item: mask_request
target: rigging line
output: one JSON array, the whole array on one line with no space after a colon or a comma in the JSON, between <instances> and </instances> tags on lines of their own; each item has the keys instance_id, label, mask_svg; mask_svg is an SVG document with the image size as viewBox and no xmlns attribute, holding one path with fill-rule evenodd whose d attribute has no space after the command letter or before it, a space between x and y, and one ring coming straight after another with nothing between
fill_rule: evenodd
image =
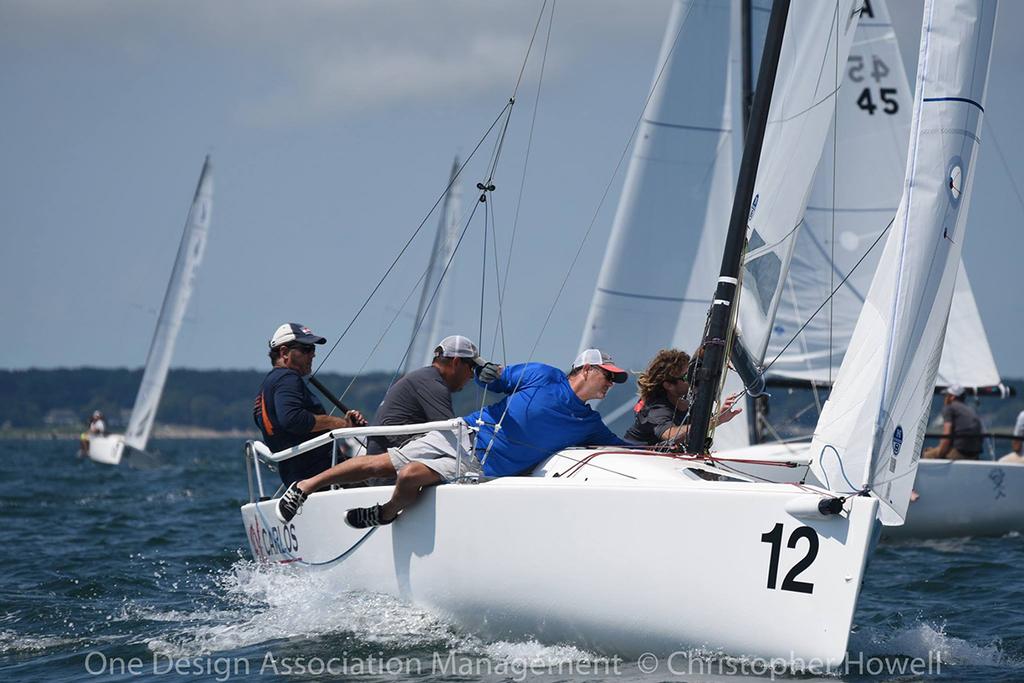
<instances>
[{"instance_id":1,"label":"rigging line","mask_svg":"<svg viewBox=\"0 0 1024 683\"><path fill-rule=\"evenodd\" d=\"M478 343L483 344L483 330L486 287L487 254L488 240L488 233L490 212L489 208L485 204L483 239L483 251L481 261L480 303L479 310L478 333L477 337ZM485 200L486 194L486 190L481 196L481 200Z\"/></svg>"},{"instance_id":2,"label":"rigging line","mask_svg":"<svg viewBox=\"0 0 1024 683\"><path fill-rule=\"evenodd\" d=\"M444 190L432 207L381 278L328 352L320 362L313 374L321 368L356 321L380 287L387 278L437 207L446 196L465 168L494 128L504 115L505 119L499 139L492 157L490 176L492 178L508 126L516 92L522 79L543 14L548 0L545 0L533 32L512 96L499 113L495 119L453 176ZM440 285L452 261L450 257L439 280L438 286L434 290L427 308L432 304ZM399 365L401 367L410 352L412 343L410 342ZM452 253L452 258L466 233L464 229L455 248ZM416 327L413 337L417 333L425 315L416 323ZM476 210L475 206L466 226L467 229ZM358 374L347 387L346 393L353 383L358 378ZM394 318L388 328L393 324ZM392 378L392 383L396 380Z\"/></svg>"},{"instance_id":3,"label":"rigging line","mask_svg":"<svg viewBox=\"0 0 1024 683\"><path fill-rule=\"evenodd\" d=\"M830 270L830 289L834 289L835 271L834 273L835 256L836 214L835 208L836 200L836 193L838 141L838 112L839 106L838 99L833 109L832 140L833 144L832 167L832 187L831 198L832 202L830 214L831 222L830 262L833 266ZM834 347L834 297L829 298L829 310L828 333L829 341L828 374L829 383L832 384L832 371ZM839 78L839 63L838 8L837 4L835 16L836 27L835 62L834 86L837 91L840 85ZM815 402L818 400L816 386L815 388Z\"/></svg>"},{"instance_id":4,"label":"rigging line","mask_svg":"<svg viewBox=\"0 0 1024 683\"><path fill-rule=\"evenodd\" d=\"M553 0L549 17L548 28L540 66L539 73L527 143L520 185L514 213L512 231L506 263L506 271L500 289L502 296L506 290L508 282L520 214L531 153L541 93L552 30L553 18L557 0ZM503 365L507 363L507 357L503 357ZM504 353L504 340L503 342L503 355Z\"/></svg>"},{"instance_id":5,"label":"rigging line","mask_svg":"<svg viewBox=\"0 0 1024 683\"><path fill-rule=\"evenodd\" d=\"M988 131L992 136L995 148L1005 172L1010 182L1020 206L1024 211L1024 198L1013 176L1010 168L999 143L993 126L990 122L988 117L984 117L982 121L983 125L987 127Z\"/></svg>"},{"instance_id":6,"label":"rigging line","mask_svg":"<svg viewBox=\"0 0 1024 683\"><path fill-rule=\"evenodd\" d=\"M791 338L772 360L761 371L766 372L784 353L795 340L815 317L832 299L881 240L891 227L895 219L895 215L889 222L885 229L881 231L879 235L841 281L832 291L825 301L821 304L801 326Z\"/></svg>"},{"instance_id":7,"label":"rigging line","mask_svg":"<svg viewBox=\"0 0 1024 683\"><path fill-rule=\"evenodd\" d=\"M504 298L501 285L500 263L498 257L498 243L496 231L496 220L494 214L493 200L491 204L488 208L491 212L492 248L492 253L494 261L494 267L496 294L498 302L498 309L492 348L496 346L499 338L501 343L501 356L505 365L507 357L507 352L504 327L503 310Z\"/></svg>"},{"instance_id":8,"label":"rigging line","mask_svg":"<svg viewBox=\"0 0 1024 683\"><path fill-rule=\"evenodd\" d=\"M542 19L547 5L547 0L544 0L532 35L515 85L513 89L512 98L514 100L522 81L529 58Z\"/></svg>"},{"instance_id":9,"label":"rigging line","mask_svg":"<svg viewBox=\"0 0 1024 683\"><path fill-rule=\"evenodd\" d=\"M398 320L412 296L426 277L429 272L429 266L414 285L405 299L381 334L357 371L353 376L338 401L344 401L344 399L357 380L361 377L363 371L383 341L387 336L391 328ZM412 346L412 339L398 367L401 368L404 364L407 355ZM389 390L397 378L399 370L396 374L392 376L385 393ZM416 333L415 331L412 338L415 339Z\"/></svg>"},{"instance_id":10,"label":"rigging line","mask_svg":"<svg viewBox=\"0 0 1024 683\"><path fill-rule=\"evenodd\" d=\"M680 34L693 5L687 5L686 13L673 40L672 46L668 51L655 79L645 98L643 105L624 146L617 163L606 185L588 226L558 290L550 306L540 330L527 358L527 364L532 360L572 272L593 229L602 207L634 140L648 105L653 96L669 62L677 46ZM493 435L480 462L487 458L494 441ZM498 422L500 427L508 411L508 402ZM511 394L515 394L522 380L522 373L514 386Z\"/></svg>"},{"instance_id":11,"label":"rigging line","mask_svg":"<svg viewBox=\"0 0 1024 683\"><path fill-rule=\"evenodd\" d=\"M442 284L466 235L481 202L475 202L473 207L445 265L432 292L425 311L433 305ZM403 366L406 358L411 351L412 345L411 341L406 347L402 358L398 365L398 369ZM417 334L425 318L425 313L416 323L416 332ZM392 380L392 384L397 378L398 370Z\"/></svg>"},{"instance_id":12,"label":"rigging line","mask_svg":"<svg viewBox=\"0 0 1024 683\"><path fill-rule=\"evenodd\" d=\"M481 138L458 170L450 179L444 190L389 266L338 338L321 360L312 374L315 375L323 366L346 335L402 257L460 175L463 170L495 127L511 106L511 103L506 103L495 119Z\"/></svg>"}]
</instances>

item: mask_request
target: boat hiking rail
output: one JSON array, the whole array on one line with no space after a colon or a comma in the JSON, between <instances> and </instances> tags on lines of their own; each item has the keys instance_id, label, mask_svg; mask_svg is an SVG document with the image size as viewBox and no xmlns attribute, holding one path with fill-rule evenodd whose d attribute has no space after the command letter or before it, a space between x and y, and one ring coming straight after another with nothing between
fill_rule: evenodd
<instances>
[{"instance_id":1,"label":"boat hiking rail","mask_svg":"<svg viewBox=\"0 0 1024 683\"><path fill-rule=\"evenodd\" d=\"M447 431L456 432L467 428L466 423L458 418L447 420L405 425L383 426L366 426L335 429L310 439L296 446L273 453L263 442L256 440L247 441L244 450L250 503L267 500L272 496L266 496L260 462L273 468L279 463L328 444L332 444L332 465L336 464L339 451L338 443L349 439L367 436L396 436L426 433L432 431ZM460 449L458 456L458 471L461 472L463 454ZM280 488L273 494L276 496Z\"/></svg>"}]
</instances>

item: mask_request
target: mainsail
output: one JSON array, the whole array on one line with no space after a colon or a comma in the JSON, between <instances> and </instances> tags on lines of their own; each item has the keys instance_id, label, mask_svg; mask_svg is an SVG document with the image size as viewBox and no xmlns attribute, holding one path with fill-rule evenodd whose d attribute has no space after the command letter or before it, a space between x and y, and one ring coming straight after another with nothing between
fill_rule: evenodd
<instances>
[{"instance_id":1,"label":"mainsail","mask_svg":"<svg viewBox=\"0 0 1024 683\"><path fill-rule=\"evenodd\" d=\"M422 284L420 297L414 322L413 333L402 374L431 363L435 346L442 337L443 316L446 308L449 277L442 277L452 255L458 236L458 230L461 219L461 187L458 180L459 160L457 155L452 163L448 188L443 201L440 217L427 269Z\"/></svg>"},{"instance_id":2,"label":"mainsail","mask_svg":"<svg viewBox=\"0 0 1024 683\"><path fill-rule=\"evenodd\" d=\"M996 0L951 0L937 3L926 0L907 165L901 202L831 395L818 422L811 447L813 473L832 490L870 490L881 502L879 515L884 524L900 524L905 517L923 440L962 249L983 112L996 9Z\"/></svg>"},{"instance_id":3,"label":"mainsail","mask_svg":"<svg viewBox=\"0 0 1024 683\"><path fill-rule=\"evenodd\" d=\"M758 362L764 358L775 314L782 292L788 267L809 195L811 184L833 116L839 84L839 65L845 65L859 17L860 0L840 0L836 2L818 2L807 0L794 2L786 30L779 70L763 144L763 151L748 217L748 243L743 265L742 303L739 307L740 324L749 350Z\"/></svg>"},{"instance_id":4,"label":"mainsail","mask_svg":"<svg viewBox=\"0 0 1024 683\"><path fill-rule=\"evenodd\" d=\"M149 438L168 372L175 344L194 285L196 273L204 252L212 208L213 181L210 161L208 155L204 162L177 254L147 358L145 369L124 439L125 444L138 450L144 450Z\"/></svg>"},{"instance_id":5,"label":"mainsail","mask_svg":"<svg viewBox=\"0 0 1024 683\"><path fill-rule=\"evenodd\" d=\"M797 240L765 359L770 377L800 380L827 385L832 382L845 353L885 241L879 239L895 215L900 198L909 134L912 96L885 0L874 0L864 7L844 73L834 125L826 142ZM941 385L988 386L1000 381L965 272L960 268L938 379Z\"/></svg>"}]
</instances>

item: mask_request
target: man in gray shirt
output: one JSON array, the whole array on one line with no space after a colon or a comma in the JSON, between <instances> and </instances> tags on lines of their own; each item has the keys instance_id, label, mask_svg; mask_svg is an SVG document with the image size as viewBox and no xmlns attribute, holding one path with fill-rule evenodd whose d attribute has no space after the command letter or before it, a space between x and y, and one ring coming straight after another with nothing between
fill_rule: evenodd
<instances>
[{"instance_id":1,"label":"man in gray shirt","mask_svg":"<svg viewBox=\"0 0 1024 683\"><path fill-rule=\"evenodd\" d=\"M459 335L445 337L436 347L432 364L408 373L399 380L389 389L376 413L373 425L404 425L453 419L452 393L462 390L473 377L475 371L487 364L480 356L476 345L466 337ZM384 454L388 448L397 447L419 435L401 435L397 436L371 436L367 443L367 455Z\"/></svg>"},{"instance_id":2,"label":"man in gray shirt","mask_svg":"<svg viewBox=\"0 0 1024 683\"><path fill-rule=\"evenodd\" d=\"M945 389L944 406L942 410L943 424L943 436L938 445L927 449L922 454L924 458L955 460L965 459L974 460L979 458L982 448L982 423L975 411L963 401L966 391L963 386L953 385Z\"/></svg>"}]
</instances>

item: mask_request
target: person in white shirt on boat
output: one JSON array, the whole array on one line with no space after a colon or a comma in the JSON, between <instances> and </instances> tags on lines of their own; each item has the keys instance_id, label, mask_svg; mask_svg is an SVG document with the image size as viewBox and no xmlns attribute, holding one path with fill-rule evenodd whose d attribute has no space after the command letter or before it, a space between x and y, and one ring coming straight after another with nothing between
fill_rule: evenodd
<instances>
[{"instance_id":1,"label":"person in white shirt on boat","mask_svg":"<svg viewBox=\"0 0 1024 683\"><path fill-rule=\"evenodd\" d=\"M91 437L100 437L105 436L106 431L105 422L101 411L95 410L92 415L86 432L83 433L80 438L80 455L87 455L89 451L89 443Z\"/></svg>"},{"instance_id":2,"label":"person in white shirt on boat","mask_svg":"<svg viewBox=\"0 0 1024 683\"><path fill-rule=\"evenodd\" d=\"M634 423L624 435L625 440L651 445L666 442L682 443L688 432L687 420L689 407L687 396L689 389L688 374L690 358L686 352L675 349L661 349L650 362L645 371L639 374L637 380L639 399L634 409L635 417ZM740 413L742 409L734 407L739 395L731 395L722 402L722 407L715 417L715 425L724 424Z\"/></svg>"},{"instance_id":3,"label":"person in white shirt on boat","mask_svg":"<svg viewBox=\"0 0 1024 683\"><path fill-rule=\"evenodd\" d=\"M586 401L604 398L613 383L624 383L628 374L598 349L587 349L576 358L568 375L557 368L539 363L518 364L504 368L493 363L480 364L476 381L490 391L507 395L503 400L462 418L456 430L435 431L382 455L358 457L339 464L318 475L290 486L274 509L279 520L286 524L297 514L308 494L328 486L398 475L391 499L384 504L349 510L345 522L358 529L392 523L402 511L416 500L422 488L453 481L461 475L497 477L523 474L560 449L580 445L630 445L612 433Z\"/></svg>"},{"instance_id":4,"label":"person in white shirt on boat","mask_svg":"<svg viewBox=\"0 0 1024 683\"><path fill-rule=\"evenodd\" d=\"M1021 411L1017 417L1013 432L1014 439L1011 441L1012 452L1000 458L1000 462L1011 464L1024 464L1024 456L1022 456L1022 445L1024 445L1024 411Z\"/></svg>"},{"instance_id":5,"label":"person in white shirt on boat","mask_svg":"<svg viewBox=\"0 0 1024 683\"><path fill-rule=\"evenodd\" d=\"M968 460L978 460L982 450L982 423L976 412L963 401L967 391L961 385L951 385L945 391L942 413L943 421L943 435L938 445L924 450L922 456L927 459Z\"/></svg>"}]
</instances>

